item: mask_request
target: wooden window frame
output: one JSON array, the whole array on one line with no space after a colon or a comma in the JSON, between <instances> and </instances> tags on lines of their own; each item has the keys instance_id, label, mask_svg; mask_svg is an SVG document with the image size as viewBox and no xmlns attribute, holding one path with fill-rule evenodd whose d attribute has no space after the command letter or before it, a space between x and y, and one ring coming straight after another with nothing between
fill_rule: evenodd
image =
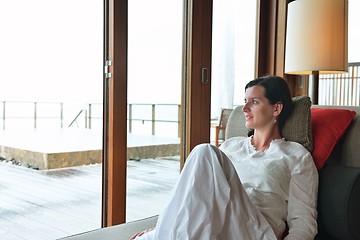
<instances>
[{"instance_id":1,"label":"wooden window frame","mask_svg":"<svg viewBox=\"0 0 360 240\"><path fill-rule=\"evenodd\" d=\"M111 71L112 75L110 79L104 77L104 114L103 157L103 208L102 227L115 225L126 221L126 172L127 150L127 47L128 0L104 0L105 17L104 36L104 65L109 56L112 62ZM181 154L182 164L193 147L201 143L209 142L210 136L211 63L212 27L212 0L185 0L186 15L184 46L185 56L183 60L183 91L182 96L183 114L182 118L183 130L181 140ZM256 72L257 76L272 74L283 76L284 62L286 9L288 0L258 0L258 11L256 63ZM204 83L204 72L207 72L206 83Z\"/></svg>"}]
</instances>

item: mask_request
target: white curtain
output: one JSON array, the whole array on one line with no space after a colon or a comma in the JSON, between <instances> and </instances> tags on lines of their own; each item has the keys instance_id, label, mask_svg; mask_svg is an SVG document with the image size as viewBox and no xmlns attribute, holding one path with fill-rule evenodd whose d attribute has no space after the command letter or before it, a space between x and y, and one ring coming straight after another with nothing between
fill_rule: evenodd
<instances>
[{"instance_id":1,"label":"white curtain","mask_svg":"<svg viewBox=\"0 0 360 240\"><path fill-rule=\"evenodd\" d=\"M213 8L214 9L213 16L213 35L212 80L212 117L218 117L221 108L233 108L234 90L235 66L235 47L234 14L234 0L215 0Z\"/></svg>"},{"instance_id":2,"label":"white curtain","mask_svg":"<svg viewBox=\"0 0 360 240\"><path fill-rule=\"evenodd\" d=\"M220 112L220 108L233 108L233 106L243 104L244 98L244 85L255 77L255 54L256 32L256 17L257 1L241 0L214 0L213 15L213 31L212 86L212 118L216 117Z\"/></svg>"}]
</instances>

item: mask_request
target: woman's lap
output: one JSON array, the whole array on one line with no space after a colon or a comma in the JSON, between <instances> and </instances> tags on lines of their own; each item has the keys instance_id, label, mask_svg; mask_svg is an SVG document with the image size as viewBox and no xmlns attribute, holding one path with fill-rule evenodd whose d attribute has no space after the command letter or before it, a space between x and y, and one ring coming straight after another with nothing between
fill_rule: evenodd
<instances>
[{"instance_id":1,"label":"woman's lap","mask_svg":"<svg viewBox=\"0 0 360 240\"><path fill-rule=\"evenodd\" d=\"M223 152L213 145L207 144L202 144L195 147L188 157L183 169L179 180L174 189L164 210L160 215L156 228L151 234L146 234L138 239L237 239L276 239L271 228L259 211L250 201L231 162Z\"/></svg>"}]
</instances>

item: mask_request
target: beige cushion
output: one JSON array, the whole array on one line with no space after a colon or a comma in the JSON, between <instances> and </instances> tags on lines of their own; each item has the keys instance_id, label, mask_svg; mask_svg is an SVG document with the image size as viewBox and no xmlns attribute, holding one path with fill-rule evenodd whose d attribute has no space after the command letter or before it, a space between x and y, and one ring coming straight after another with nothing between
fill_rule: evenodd
<instances>
[{"instance_id":1,"label":"beige cushion","mask_svg":"<svg viewBox=\"0 0 360 240\"><path fill-rule=\"evenodd\" d=\"M312 151L313 147L312 137L311 118L311 111L310 113L311 101L308 96L298 96L293 98L294 108L292 114L286 122L283 128L282 133L283 137L287 140L297 142L301 144L310 152Z\"/></svg>"}]
</instances>

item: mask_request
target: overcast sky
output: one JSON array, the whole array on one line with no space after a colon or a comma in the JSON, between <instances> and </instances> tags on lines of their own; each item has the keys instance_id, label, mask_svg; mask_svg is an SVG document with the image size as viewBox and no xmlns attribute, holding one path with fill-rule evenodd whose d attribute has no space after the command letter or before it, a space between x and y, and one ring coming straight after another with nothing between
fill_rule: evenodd
<instances>
[{"instance_id":1,"label":"overcast sky","mask_svg":"<svg viewBox=\"0 0 360 240\"><path fill-rule=\"evenodd\" d=\"M46 0L0 0L0 29L1 33L0 44L0 100L57 101L72 101L97 102L102 101L102 29L103 25L102 8L103 1L73 0L52 1ZM181 39L181 30L182 0L159 0L155 1L141 0L133 0L128 2L130 8L135 4L142 4L137 12L129 12L129 26L146 27L139 31L129 29L129 37L133 39L129 41L129 77L133 79L129 86L129 102L141 102L146 101L180 103ZM360 36L359 27L360 19L359 15L360 0L349 0L349 62L360 62ZM152 49L147 58L140 56L146 49L138 49L133 42L143 40L152 44ZM156 2L162 5L167 4L166 8L172 11L161 11L167 15L155 14L147 10ZM152 34L160 27L168 32L161 41L156 40L157 35ZM168 60L170 56L179 59L170 64ZM159 68L151 68L150 62ZM159 27L151 28L151 23ZM140 50L140 54L134 51ZM162 19L173 19L168 21Z\"/></svg>"},{"instance_id":2,"label":"overcast sky","mask_svg":"<svg viewBox=\"0 0 360 240\"><path fill-rule=\"evenodd\" d=\"M47 0L14 0L10 1L0 0L0 28L1 32L0 57L0 70L1 92L0 99L8 100L55 101L61 100L70 101L83 97L85 101L97 101L102 100L102 25L102 1L72 0L51 1Z\"/></svg>"}]
</instances>

